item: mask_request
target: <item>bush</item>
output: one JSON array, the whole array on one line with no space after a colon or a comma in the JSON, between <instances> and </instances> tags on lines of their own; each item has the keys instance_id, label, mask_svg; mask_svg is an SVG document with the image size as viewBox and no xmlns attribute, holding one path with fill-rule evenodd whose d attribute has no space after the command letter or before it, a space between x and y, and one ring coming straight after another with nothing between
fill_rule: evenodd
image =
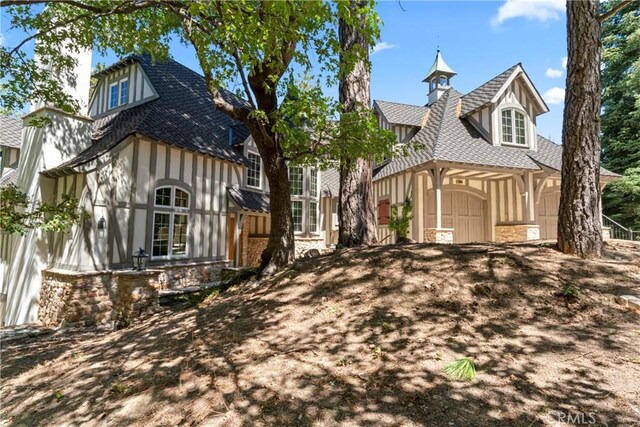
<instances>
[{"instance_id":1,"label":"bush","mask_svg":"<svg viewBox=\"0 0 640 427\"><path fill-rule=\"evenodd\" d=\"M395 232L397 240L407 238L411 221L413 219L412 210L412 203L410 198L407 198L401 206L401 210L400 213L397 205L392 206L390 216L388 222L388 227L390 231Z\"/></svg>"}]
</instances>

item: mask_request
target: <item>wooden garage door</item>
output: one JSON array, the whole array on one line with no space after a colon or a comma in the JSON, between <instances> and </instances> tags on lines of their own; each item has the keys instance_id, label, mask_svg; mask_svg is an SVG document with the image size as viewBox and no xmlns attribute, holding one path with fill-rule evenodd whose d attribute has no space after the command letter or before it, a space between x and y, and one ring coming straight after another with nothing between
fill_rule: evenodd
<instances>
[{"instance_id":1,"label":"wooden garage door","mask_svg":"<svg viewBox=\"0 0 640 427\"><path fill-rule=\"evenodd\" d=\"M553 192L542 196L537 207L538 211L538 218L537 222L540 226L540 239L557 239L557 217L559 205L560 193L558 192Z\"/></svg>"},{"instance_id":2,"label":"wooden garage door","mask_svg":"<svg viewBox=\"0 0 640 427\"><path fill-rule=\"evenodd\" d=\"M445 228L454 228L454 243L460 243L485 241L485 205L483 200L471 194L457 191L455 192L449 192L445 191L443 194L443 209L442 226ZM429 227L435 227L435 208L433 203L429 203L428 207L429 219ZM433 200L433 192L429 191L429 201Z\"/></svg>"}]
</instances>

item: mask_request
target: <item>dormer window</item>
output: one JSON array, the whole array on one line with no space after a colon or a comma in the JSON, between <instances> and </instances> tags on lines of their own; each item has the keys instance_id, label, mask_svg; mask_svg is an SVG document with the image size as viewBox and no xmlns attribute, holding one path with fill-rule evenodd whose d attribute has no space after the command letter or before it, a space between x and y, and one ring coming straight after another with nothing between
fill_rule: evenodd
<instances>
[{"instance_id":1,"label":"dormer window","mask_svg":"<svg viewBox=\"0 0 640 427\"><path fill-rule=\"evenodd\" d=\"M502 122L502 143L506 145L510 145L527 146L525 117L523 113L515 109L504 109L501 114Z\"/></svg>"},{"instance_id":2,"label":"dormer window","mask_svg":"<svg viewBox=\"0 0 640 427\"><path fill-rule=\"evenodd\" d=\"M119 106L124 105L128 103L129 96L128 85L128 77L117 82L115 82L110 85L109 109L113 109Z\"/></svg>"}]
</instances>

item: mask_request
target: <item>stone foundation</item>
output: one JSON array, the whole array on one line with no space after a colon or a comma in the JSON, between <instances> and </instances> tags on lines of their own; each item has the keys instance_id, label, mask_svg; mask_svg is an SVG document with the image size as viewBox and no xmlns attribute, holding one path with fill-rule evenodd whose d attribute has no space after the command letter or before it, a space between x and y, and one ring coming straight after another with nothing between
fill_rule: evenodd
<instances>
[{"instance_id":1,"label":"stone foundation","mask_svg":"<svg viewBox=\"0 0 640 427\"><path fill-rule=\"evenodd\" d=\"M431 243L446 244L453 244L453 237L454 229L448 228L427 228L424 232L425 242Z\"/></svg>"},{"instance_id":2,"label":"stone foundation","mask_svg":"<svg viewBox=\"0 0 640 427\"><path fill-rule=\"evenodd\" d=\"M220 280L220 274L221 270L230 264L226 261L209 261L205 262L171 265L167 265L159 267L151 266L152 269L162 271L159 277L159 281L160 289L177 289L194 286L200 284L214 282Z\"/></svg>"},{"instance_id":3,"label":"stone foundation","mask_svg":"<svg viewBox=\"0 0 640 427\"><path fill-rule=\"evenodd\" d=\"M534 240L540 240L540 234L539 225L533 224L499 224L495 226L495 238L496 242L510 242Z\"/></svg>"},{"instance_id":4,"label":"stone foundation","mask_svg":"<svg viewBox=\"0 0 640 427\"><path fill-rule=\"evenodd\" d=\"M228 261L208 261L210 262L182 264L150 268L139 272L130 270L87 272L77 272L66 270L54 269L43 271L38 314L39 321L46 327L108 325L125 326L145 312L158 305L158 291L165 289L175 289L218 281L223 268L228 266Z\"/></svg>"},{"instance_id":5,"label":"stone foundation","mask_svg":"<svg viewBox=\"0 0 640 427\"><path fill-rule=\"evenodd\" d=\"M602 236L603 240L610 240L611 238L611 227L602 227Z\"/></svg>"},{"instance_id":6,"label":"stone foundation","mask_svg":"<svg viewBox=\"0 0 640 427\"><path fill-rule=\"evenodd\" d=\"M319 237L295 237L295 257L299 258L305 255L308 250L312 249L316 249L322 252L326 247L325 243L323 238Z\"/></svg>"},{"instance_id":7,"label":"stone foundation","mask_svg":"<svg viewBox=\"0 0 640 427\"><path fill-rule=\"evenodd\" d=\"M247 248L246 263L243 265L250 267L256 267L260 265L261 261L261 255L267 245L268 241L268 237L248 237L247 241L246 250Z\"/></svg>"}]
</instances>

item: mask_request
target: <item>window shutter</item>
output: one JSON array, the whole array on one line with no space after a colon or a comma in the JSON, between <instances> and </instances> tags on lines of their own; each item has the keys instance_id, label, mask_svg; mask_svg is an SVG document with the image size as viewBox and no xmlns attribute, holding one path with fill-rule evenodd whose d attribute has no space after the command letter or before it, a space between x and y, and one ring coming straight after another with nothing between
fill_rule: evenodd
<instances>
[{"instance_id":1,"label":"window shutter","mask_svg":"<svg viewBox=\"0 0 640 427\"><path fill-rule=\"evenodd\" d=\"M388 224L389 214L389 199L381 199L378 203L378 225L386 225Z\"/></svg>"}]
</instances>

